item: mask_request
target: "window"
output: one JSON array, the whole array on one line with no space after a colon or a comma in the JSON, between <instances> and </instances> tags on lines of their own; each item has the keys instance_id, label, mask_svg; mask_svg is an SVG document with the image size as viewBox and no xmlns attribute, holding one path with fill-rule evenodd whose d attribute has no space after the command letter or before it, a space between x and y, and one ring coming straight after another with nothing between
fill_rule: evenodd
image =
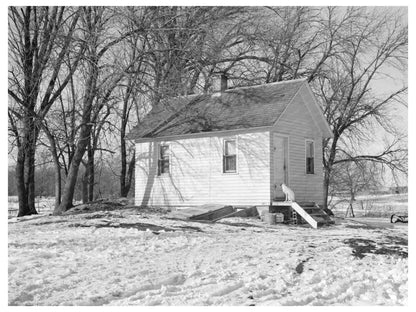
<instances>
[{"instance_id":1,"label":"window","mask_svg":"<svg viewBox=\"0 0 416 312\"><path fill-rule=\"evenodd\" d=\"M312 141L306 141L306 174L314 174L314 142Z\"/></svg>"},{"instance_id":2,"label":"window","mask_svg":"<svg viewBox=\"0 0 416 312\"><path fill-rule=\"evenodd\" d=\"M159 150L158 169L158 175L165 174L169 173L169 168L170 164L169 159L169 145L159 145Z\"/></svg>"},{"instance_id":3,"label":"window","mask_svg":"<svg viewBox=\"0 0 416 312\"><path fill-rule=\"evenodd\" d=\"M229 173L236 172L237 165L236 152L236 140L224 140L224 144L223 163L223 172L225 173Z\"/></svg>"}]
</instances>

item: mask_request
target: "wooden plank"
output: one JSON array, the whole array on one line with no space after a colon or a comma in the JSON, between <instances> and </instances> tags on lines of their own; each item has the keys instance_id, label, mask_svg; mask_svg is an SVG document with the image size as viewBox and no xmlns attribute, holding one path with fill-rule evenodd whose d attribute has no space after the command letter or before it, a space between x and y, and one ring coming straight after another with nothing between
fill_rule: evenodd
<instances>
[{"instance_id":1,"label":"wooden plank","mask_svg":"<svg viewBox=\"0 0 416 312\"><path fill-rule=\"evenodd\" d=\"M290 201L272 201L272 206L291 206L292 202Z\"/></svg>"},{"instance_id":2,"label":"wooden plank","mask_svg":"<svg viewBox=\"0 0 416 312\"><path fill-rule=\"evenodd\" d=\"M257 210L255 206L247 208L245 208L235 211L227 215L221 216L218 218L211 220L215 222L216 221L224 218L237 217L248 217L257 216L258 214Z\"/></svg>"},{"instance_id":3,"label":"wooden plank","mask_svg":"<svg viewBox=\"0 0 416 312\"><path fill-rule=\"evenodd\" d=\"M315 202L297 202L301 207L306 208L315 208L316 206Z\"/></svg>"},{"instance_id":4,"label":"wooden plank","mask_svg":"<svg viewBox=\"0 0 416 312\"><path fill-rule=\"evenodd\" d=\"M229 214L222 216L219 217L212 220L214 222L218 221L219 220L224 218L237 217L246 217L246 212L243 210L238 210L240 211L235 211Z\"/></svg>"},{"instance_id":5,"label":"wooden plank","mask_svg":"<svg viewBox=\"0 0 416 312\"><path fill-rule=\"evenodd\" d=\"M317 229L318 225L317 221L311 216L300 206L295 202L292 202L291 206L302 218L314 228Z\"/></svg>"},{"instance_id":6,"label":"wooden plank","mask_svg":"<svg viewBox=\"0 0 416 312\"><path fill-rule=\"evenodd\" d=\"M224 205L205 204L197 207L191 207L183 209L179 209L170 213L171 217L180 219L189 220L197 216L204 215L211 213L214 211L219 210L224 208Z\"/></svg>"},{"instance_id":7,"label":"wooden plank","mask_svg":"<svg viewBox=\"0 0 416 312\"><path fill-rule=\"evenodd\" d=\"M225 206L225 207L211 211L201 214L192 216L188 219L193 220L213 220L218 219L233 212L234 212L234 208L231 206Z\"/></svg>"}]
</instances>

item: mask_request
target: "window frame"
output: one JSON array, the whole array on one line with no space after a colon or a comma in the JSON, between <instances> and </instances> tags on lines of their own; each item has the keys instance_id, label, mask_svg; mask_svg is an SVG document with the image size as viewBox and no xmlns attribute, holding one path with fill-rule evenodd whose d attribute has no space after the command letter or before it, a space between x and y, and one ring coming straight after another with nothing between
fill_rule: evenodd
<instances>
[{"instance_id":1,"label":"window frame","mask_svg":"<svg viewBox=\"0 0 416 312\"><path fill-rule=\"evenodd\" d=\"M171 148L170 144L163 143L159 143L158 146L157 170L157 174L158 176L169 175L171 174L171 153L170 155ZM168 168L167 172L162 172L163 166L163 162L166 162L166 160L168 164ZM162 159L162 149L163 147L167 147L167 151L165 156L164 154L164 159Z\"/></svg>"},{"instance_id":2,"label":"window frame","mask_svg":"<svg viewBox=\"0 0 416 312\"><path fill-rule=\"evenodd\" d=\"M233 137L235 138L224 138L223 141L222 162L222 174L238 174L238 142L237 137ZM235 170L226 170L226 157L232 157L234 156L235 158ZM227 142L229 142L231 141L235 142L235 154L228 155L224 154L226 153L226 146Z\"/></svg>"},{"instance_id":3,"label":"window frame","mask_svg":"<svg viewBox=\"0 0 416 312\"><path fill-rule=\"evenodd\" d=\"M310 139L306 139L305 142L305 174L308 175L314 175L315 173L315 154L316 156L315 149L315 140ZM310 143L312 143L312 147L313 149L312 153L312 157L308 157L308 148ZM308 159L312 159L312 170L308 170L310 169L310 166L308 164Z\"/></svg>"}]
</instances>

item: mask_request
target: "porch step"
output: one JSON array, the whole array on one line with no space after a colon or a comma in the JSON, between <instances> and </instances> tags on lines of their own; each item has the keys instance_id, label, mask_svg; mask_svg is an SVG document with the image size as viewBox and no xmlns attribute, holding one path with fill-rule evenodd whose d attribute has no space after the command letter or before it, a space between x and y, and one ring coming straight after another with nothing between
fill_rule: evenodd
<instances>
[{"instance_id":1,"label":"porch step","mask_svg":"<svg viewBox=\"0 0 416 312\"><path fill-rule=\"evenodd\" d=\"M315 202L298 202L299 205L304 208L320 208L318 207L317 207Z\"/></svg>"},{"instance_id":2,"label":"porch step","mask_svg":"<svg viewBox=\"0 0 416 312\"><path fill-rule=\"evenodd\" d=\"M304 202L300 203L294 202L274 202L271 204L275 207L271 207L275 210L288 209L288 212L292 211L289 215L289 212L286 219L290 222L296 224L307 223L313 227L313 228L317 228L326 225L334 224L335 223L328 214L326 214L324 210L312 202Z\"/></svg>"}]
</instances>

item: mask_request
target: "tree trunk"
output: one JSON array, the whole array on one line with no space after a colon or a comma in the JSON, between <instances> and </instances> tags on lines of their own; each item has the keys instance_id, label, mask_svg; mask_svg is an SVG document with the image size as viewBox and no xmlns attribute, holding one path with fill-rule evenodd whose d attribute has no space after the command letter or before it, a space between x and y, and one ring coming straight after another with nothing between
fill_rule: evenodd
<instances>
[{"instance_id":1,"label":"tree trunk","mask_svg":"<svg viewBox=\"0 0 416 312\"><path fill-rule=\"evenodd\" d=\"M59 207L61 200L61 173L59 165L59 163L57 167L55 164L55 204L54 208Z\"/></svg>"},{"instance_id":2,"label":"tree trunk","mask_svg":"<svg viewBox=\"0 0 416 312\"><path fill-rule=\"evenodd\" d=\"M126 174L126 169L124 169L124 176L120 176L120 196L123 197L127 197L131 187L133 175L134 174L135 162L135 151L134 151L129 163L127 172Z\"/></svg>"},{"instance_id":3,"label":"tree trunk","mask_svg":"<svg viewBox=\"0 0 416 312\"><path fill-rule=\"evenodd\" d=\"M87 166L86 171L87 175L88 195L88 201L90 201L90 202L94 200L94 152L91 143L91 139L88 144L87 151Z\"/></svg>"},{"instance_id":4,"label":"tree trunk","mask_svg":"<svg viewBox=\"0 0 416 312\"><path fill-rule=\"evenodd\" d=\"M58 156L55 145L51 146L51 152L53 157L54 165L55 186L55 203L54 208L56 208L60 205L61 199L61 169Z\"/></svg>"},{"instance_id":5,"label":"tree trunk","mask_svg":"<svg viewBox=\"0 0 416 312\"><path fill-rule=\"evenodd\" d=\"M126 186L126 196L127 196L130 190L132 184L133 174L134 176L135 162L135 151L134 149L133 154L131 160L130 160L128 172L127 176L128 182Z\"/></svg>"},{"instance_id":6,"label":"tree trunk","mask_svg":"<svg viewBox=\"0 0 416 312\"><path fill-rule=\"evenodd\" d=\"M33 118L27 116L23 121L24 126L22 130L22 138L23 144L18 149L18 158L16 166L16 177L19 201L19 208L18 217L33 214L37 214L35 206L35 156L36 140L38 132L36 128L34 127Z\"/></svg>"},{"instance_id":7,"label":"tree trunk","mask_svg":"<svg viewBox=\"0 0 416 312\"><path fill-rule=\"evenodd\" d=\"M349 213L354 219L355 216L353 208L353 200L350 200L349 203L349 205L346 211L345 217L348 217Z\"/></svg>"},{"instance_id":8,"label":"tree trunk","mask_svg":"<svg viewBox=\"0 0 416 312\"><path fill-rule=\"evenodd\" d=\"M19 203L19 208L18 217L24 216L26 215L37 214L35 206L35 193L34 170L34 155L29 155L23 151L19 150L18 155L19 153L18 159L16 165L16 179L18 195ZM21 154L25 154L24 156Z\"/></svg>"},{"instance_id":9,"label":"tree trunk","mask_svg":"<svg viewBox=\"0 0 416 312\"><path fill-rule=\"evenodd\" d=\"M35 190L35 152L33 147L29 147L28 157L26 158L27 162L27 177L26 177L28 197L28 205L30 212L30 214L37 214L37 212L35 206L35 195L36 197Z\"/></svg>"},{"instance_id":10,"label":"tree trunk","mask_svg":"<svg viewBox=\"0 0 416 312\"><path fill-rule=\"evenodd\" d=\"M329 184L330 186L331 174L332 168L335 160L336 154L337 143L339 138L339 134L334 132L334 136L331 143L328 159L325 160L326 155L325 154L325 144L329 144L327 142L322 145L322 153L324 161L324 195L323 193L324 199L324 209L327 210L328 208Z\"/></svg>"},{"instance_id":11,"label":"tree trunk","mask_svg":"<svg viewBox=\"0 0 416 312\"><path fill-rule=\"evenodd\" d=\"M57 147L56 142L54 137L51 133L47 125L47 124L45 120L45 124L41 124L42 128L48 139L50 144L49 149L51 153L53 159L54 165L55 190L55 203L54 208L56 208L60 205L61 199L61 170L58 153L57 152Z\"/></svg>"},{"instance_id":12,"label":"tree trunk","mask_svg":"<svg viewBox=\"0 0 416 312\"><path fill-rule=\"evenodd\" d=\"M131 79L129 79L129 84L125 96L123 103L122 116L121 116L120 139L120 146L121 160L120 183L120 197L127 197L128 189L126 193L126 183L127 161L126 138L125 139L126 134L126 130L128 118L128 101L131 94Z\"/></svg>"},{"instance_id":13,"label":"tree trunk","mask_svg":"<svg viewBox=\"0 0 416 312\"><path fill-rule=\"evenodd\" d=\"M23 148L19 148L18 151L17 161L16 166L16 183L18 198L19 208L18 213L18 217L24 216L30 214L30 210L28 204L26 188L25 186L24 171L25 156L24 153Z\"/></svg>"},{"instance_id":14,"label":"tree trunk","mask_svg":"<svg viewBox=\"0 0 416 312\"><path fill-rule=\"evenodd\" d=\"M63 190L62 196L61 203L58 208L54 209L54 215L58 215L64 212L73 206L73 197L79 169L80 165L88 143L88 139L90 135L91 130L91 126L84 122L80 132L80 140L78 141L76 149L68 171L68 173ZM87 118L89 119L89 115Z\"/></svg>"},{"instance_id":15,"label":"tree trunk","mask_svg":"<svg viewBox=\"0 0 416 312\"><path fill-rule=\"evenodd\" d=\"M329 169L325 168L324 169L324 175L323 190L324 208L324 209L328 209L328 204L329 190L330 178L330 174Z\"/></svg>"},{"instance_id":16,"label":"tree trunk","mask_svg":"<svg viewBox=\"0 0 416 312\"><path fill-rule=\"evenodd\" d=\"M121 153L121 163L120 182L120 195L121 197L125 197L127 196L126 191L126 162L127 164L126 155L126 148L125 139L123 134L123 130L122 128L121 135L121 147L120 145Z\"/></svg>"},{"instance_id":17,"label":"tree trunk","mask_svg":"<svg viewBox=\"0 0 416 312\"><path fill-rule=\"evenodd\" d=\"M85 165L84 168L84 172L82 176L81 187L82 185L82 203L84 204L88 202L88 171Z\"/></svg>"}]
</instances>

